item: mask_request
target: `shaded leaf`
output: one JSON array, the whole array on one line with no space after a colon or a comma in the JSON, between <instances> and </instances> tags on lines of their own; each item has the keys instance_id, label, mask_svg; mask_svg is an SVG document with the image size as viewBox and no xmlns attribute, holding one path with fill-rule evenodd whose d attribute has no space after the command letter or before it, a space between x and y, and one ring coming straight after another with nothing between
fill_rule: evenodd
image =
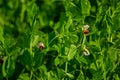
<instances>
[{"instance_id":1,"label":"shaded leaf","mask_svg":"<svg viewBox=\"0 0 120 80\"><path fill-rule=\"evenodd\" d=\"M33 61L32 60L32 56L30 54L28 50L25 50L22 55L21 54L18 58L23 65L26 66L26 67L29 71L31 69L33 64L32 65Z\"/></svg>"}]
</instances>

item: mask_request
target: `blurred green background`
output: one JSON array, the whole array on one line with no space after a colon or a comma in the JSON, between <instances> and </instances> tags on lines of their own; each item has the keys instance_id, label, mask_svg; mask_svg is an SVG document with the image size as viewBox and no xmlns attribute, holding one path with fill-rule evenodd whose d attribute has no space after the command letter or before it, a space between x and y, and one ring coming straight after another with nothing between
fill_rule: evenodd
<instances>
[{"instance_id":1,"label":"blurred green background","mask_svg":"<svg viewBox=\"0 0 120 80\"><path fill-rule=\"evenodd\" d=\"M120 78L120 48L120 8L120 0L0 0L0 55L4 58L0 58L1 62L3 59L3 63L0 63L0 80L17 80L15 79L22 80L119 80ZM90 26L90 34L86 37L86 41L85 45L89 48L91 55L88 57L79 55L83 48L78 47L76 53L69 56L69 55L64 54L68 51L72 50L71 51L79 45L79 43L82 44L83 34L82 27L87 24ZM45 48L43 51L37 50L36 46L39 41L43 42L45 44ZM68 71L65 67L68 62Z\"/></svg>"}]
</instances>

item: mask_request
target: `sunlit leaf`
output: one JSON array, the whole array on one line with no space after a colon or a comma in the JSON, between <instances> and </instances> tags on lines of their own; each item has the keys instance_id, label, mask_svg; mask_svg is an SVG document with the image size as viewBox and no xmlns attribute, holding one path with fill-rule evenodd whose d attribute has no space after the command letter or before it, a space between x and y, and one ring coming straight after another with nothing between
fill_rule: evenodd
<instances>
[{"instance_id":1,"label":"sunlit leaf","mask_svg":"<svg viewBox=\"0 0 120 80\"><path fill-rule=\"evenodd\" d=\"M76 46L75 45L71 45L71 46L68 52L68 60L69 60L73 59L75 55L77 50L76 51Z\"/></svg>"},{"instance_id":2,"label":"sunlit leaf","mask_svg":"<svg viewBox=\"0 0 120 80\"><path fill-rule=\"evenodd\" d=\"M81 0L81 6L82 14L85 15L85 16L90 14L90 10L91 6L89 0Z\"/></svg>"}]
</instances>

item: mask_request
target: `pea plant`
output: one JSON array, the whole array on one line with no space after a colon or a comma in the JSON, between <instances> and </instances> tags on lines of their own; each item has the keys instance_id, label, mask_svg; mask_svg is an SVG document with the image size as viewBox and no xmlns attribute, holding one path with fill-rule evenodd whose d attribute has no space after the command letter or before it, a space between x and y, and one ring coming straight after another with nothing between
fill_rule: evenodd
<instances>
[{"instance_id":1,"label":"pea plant","mask_svg":"<svg viewBox=\"0 0 120 80\"><path fill-rule=\"evenodd\" d=\"M120 31L120 0L8 0L10 1L4 0L0 0L0 80L120 80L120 35L119 31Z\"/></svg>"}]
</instances>

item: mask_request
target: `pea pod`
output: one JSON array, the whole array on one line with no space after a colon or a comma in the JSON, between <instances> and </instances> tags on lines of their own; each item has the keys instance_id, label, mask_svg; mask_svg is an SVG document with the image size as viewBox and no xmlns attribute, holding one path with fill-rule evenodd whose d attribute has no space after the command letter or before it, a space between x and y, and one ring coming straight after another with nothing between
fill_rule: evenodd
<instances>
[{"instance_id":1,"label":"pea pod","mask_svg":"<svg viewBox=\"0 0 120 80\"><path fill-rule=\"evenodd\" d=\"M12 57L4 57L4 60L2 68L2 73L4 77L9 77L13 75L15 69L15 65L14 58Z\"/></svg>"}]
</instances>

